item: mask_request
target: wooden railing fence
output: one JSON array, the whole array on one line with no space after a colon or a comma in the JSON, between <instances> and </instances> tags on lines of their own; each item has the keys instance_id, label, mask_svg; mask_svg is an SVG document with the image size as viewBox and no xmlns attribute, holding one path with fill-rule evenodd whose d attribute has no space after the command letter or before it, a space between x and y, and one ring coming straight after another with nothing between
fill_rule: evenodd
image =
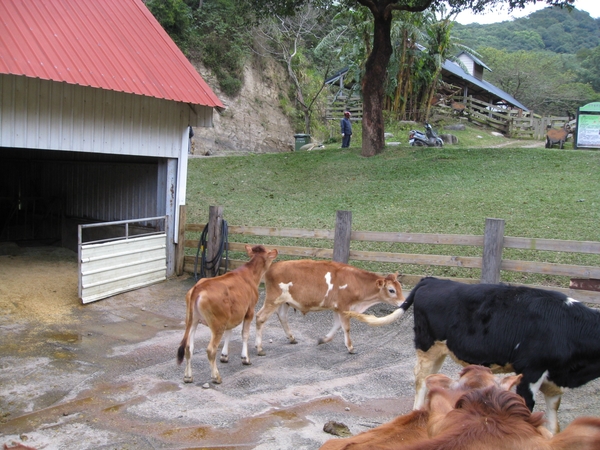
<instances>
[{"instance_id":1,"label":"wooden railing fence","mask_svg":"<svg viewBox=\"0 0 600 450\"><path fill-rule=\"evenodd\" d=\"M508 136L515 138L529 138L546 140L545 138L548 127L557 129L562 127L569 122L569 117L557 117L551 116L549 117L543 117L539 118L533 117L512 118L509 124Z\"/></svg>"},{"instance_id":2,"label":"wooden railing fence","mask_svg":"<svg viewBox=\"0 0 600 450\"><path fill-rule=\"evenodd\" d=\"M600 267L532 261L509 260L502 258L503 249L507 248L559 252L584 253L600 255L600 242L541 239L504 236L504 219L487 218L485 224L484 235L466 235L357 231L351 229L351 211L337 211L335 230L316 230L228 225L228 235L240 235L249 237L246 243L254 245L261 243L260 237L276 237L333 240L333 248L286 246L276 246L280 254L297 257L331 259L342 262L367 261L404 264L458 267L481 269L481 279L462 278L457 280L470 283L486 282L499 283L501 271L507 271L565 276L578 279L600 279ZM379 252L352 250L350 246L352 241L361 241L481 247L482 257ZM211 206L209 212L209 237L207 241L207 258L212 260L220 241L219 232L223 218L222 207ZM600 292L566 288L535 286L541 288L561 291L581 301L600 304ZM178 255L180 270L194 274L195 256L185 255L181 250ZM412 287L423 275L401 275L401 282ZM201 233L206 224L185 224L185 232ZM243 252L245 243L229 242L228 251ZM184 247L195 251L198 247L198 239L184 239ZM230 269L237 267L246 261L230 259L227 263Z\"/></svg>"},{"instance_id":3,"label":"wooden railing fence","mask_svg":"<svg viewBox=\"0 0 600 450\"><path fill-rule=\"evenodd\" d=\"M465 104L465 110L461 116L466 120L484 125L494 129L508 137L515 138L529 138L539 140L544 140L548 125L552 128L560 128L569 121L569 117L560 117L556 116L544 117L537 117L531 112L525 112L519 109L503 109L495 105L476 99L471 96L466 97L460 96L456 96L452 100ZM448 105L437 105L436 107L439 111L449 115L455 114Z\"/></svg>"},{"instance_id":4,"label":"wooden railing fence","mask_svg":"<svg viewBox=\"0 0 600 450\"><path fill-rule=\"evenodd\" d=\"M360 95L355 93L348 95L348 92L344 93L339 93L336 96L330 95L325 115L326 120L335 120L340 121L343 117L343 113L347 110L351 112L352 119L357 121L362 119L363 109L363 104Z\"/></svg>"}]
</instances>

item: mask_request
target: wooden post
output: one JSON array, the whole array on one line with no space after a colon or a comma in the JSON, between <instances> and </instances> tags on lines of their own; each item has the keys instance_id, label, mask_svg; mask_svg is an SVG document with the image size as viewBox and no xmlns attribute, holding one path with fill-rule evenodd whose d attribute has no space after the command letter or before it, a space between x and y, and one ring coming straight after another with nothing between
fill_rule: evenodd
<instances>
[{"instance_id":1,"label":"wooden post","mask_svg":"<svg viewBox=\"0 0 600 450\"><path fill-rule=\"evenodd\" d=\"M336 216L336 222L334 238L333 261L341 262L347 264L349 260L351 235L352 215L352 211L344 211L338 210Z\"/></svg>"},{"instance_id":2,"label":"wooden post","mask_svg":"<svg viewBox=\"0 0 600 450\"><path fill-rule=\"evenodd\" d=\"M498 283L500 280L500 272L502 257L505 220L501 219L497 219L487 218L485 226L482 264L481 279L481 283Z\"/></svg>"},{"instance_id":3,"label":"wooden post","mask_svg":"<svg viewBox=\"0 0 600 450\"><path fill-rule=\"evenodd\" d=\"M212 261L219 252L222 237L223 206L209 206L209 217L207 238L206 261ZM207 271L207 277L212 277L218 275L218 267L214 267L214 273Z\"/></svg>"},{"instance_id":4,"label":"wooden post","mask_svg":"<svg viewBox=\"0 0 600 450\"><path fill-rule=\"evenodd\" d=\"M178 243L176 249L176 259L175 266L176 264L175 272L177 276L182 276L184 267L185 245L185 238L186 216L186 206L181 204L179 211L179 222L178 239Z\"/></svg>"}]
</instances>

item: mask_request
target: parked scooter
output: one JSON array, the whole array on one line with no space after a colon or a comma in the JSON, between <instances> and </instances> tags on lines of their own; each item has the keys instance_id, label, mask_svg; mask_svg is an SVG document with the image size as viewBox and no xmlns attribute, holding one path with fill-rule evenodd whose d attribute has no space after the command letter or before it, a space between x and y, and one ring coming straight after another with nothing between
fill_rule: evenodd
<instances>
[{"instance_id":1,"label":"parked scooter","mask_svg":"<svg viewBox=\"0 0 600 450\"><path fill-rule=\"evenodd\" d=\"M433 130L429 123L425 123L426 132L424 133L418 130L411 130L409 134L409 144L412 146L428 146L443 147L443 141Z\"/></svg>"}]
</instances>

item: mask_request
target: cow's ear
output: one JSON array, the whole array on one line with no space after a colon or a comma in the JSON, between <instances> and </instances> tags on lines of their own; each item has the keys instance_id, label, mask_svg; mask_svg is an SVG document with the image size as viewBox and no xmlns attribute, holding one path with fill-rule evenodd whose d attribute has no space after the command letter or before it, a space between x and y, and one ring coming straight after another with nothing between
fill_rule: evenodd
<instances>
[{"instance_id":1,"label":"cow's ear","mask_svg":"<svg viewBox=\"0 0 600 450\"><path fill-rule=\"evenodd\" d=\"M380 289L385 285L385 280L380 278L381 279L377 279L376 284L377 288Z\"/></svg>"},{"instance_id":2,"label":"cow's ear","mask_svg":"<svg viewBox=\"0 0 600 450\"><path fill-rule=\"evenodd\" d=\"M252 246L251 246L247 244L245 245L245 249L246 251L248 256L251 257L253 256Z\"/></svg>"},{"instance_id":3,"label":"cow's ear","mask_svg":"<svg viewBox=\"0 0 600 450\"><path fill-rule=\"evenodd\" d=\"M505 376L500 382L500 387L505 390L510 391L511 389L519 384L523 376L522 374L518 374L520 375Z\"/></svg>"},{"instance_id":4,"label":"cow's ear","mask_svg":"<svg viewBox=\"0 0 600 450\"><path fill-rule=\"evenodd\" d=\"M273 259L275 259L278 255L278 250L276 249L272 249L268 254L268 258Z\"/></svg>"},{"instance_id":5,"label":"cow's ear","mask_svg":"<svg viewBox=\"0 0 600 450\"><path fill-rule=\"evenodd\" d=\"M439 418L443 417L454 408L455 397L453 393L443 389L434 388L429 392L428 397L428 407L432 415L438 415L438 419Z\"/></svg>"},{"instance_id":6,"label":"cow's ear","mask_svg":"<svg viewBox=\"0 0 600 450\"><path fill-rule=\"evenodd\" d=\"M425 381L426 387L430 390L437 388L442 389L449 389L452 385L453 381L447 376L443 374L431 374L426 377Z\"/></svg>"}]
</instances>

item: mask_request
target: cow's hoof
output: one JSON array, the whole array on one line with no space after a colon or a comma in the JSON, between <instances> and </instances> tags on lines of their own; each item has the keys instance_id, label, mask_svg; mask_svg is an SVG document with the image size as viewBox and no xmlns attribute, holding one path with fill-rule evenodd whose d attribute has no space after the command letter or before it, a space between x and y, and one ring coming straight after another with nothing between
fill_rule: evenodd
<instances>
[{"instance_id":1,"label":"cow's hoof","mask_svg":"<svg viewBox=\"0 0 600 450\"><path fill-rule=\"evenodd\" d=\"M356 350L353 348L351 349L350 349L347 351L351 354L356 354Z\"/></svg>"},{"instance_id":2,"label":"cow's hoof","mask_svg":"<svg viewBox=\"0 0 600 450\"><path fill-rule=\"evenodd\" d=\"M296 339L292 337L289 341L290 344L297 344L297 340Z\"/></svg>"},{"instance_id":3,"label":"cow's hoof","mask_svg":"<svg viewBox=\"0 0 600 450\"><path fill-rule=\"evenodd\" d=\"M245 365L251 365L251 363L249 359L247 358L242 358L242 364Z\"/></svg>"},{"instance_id":4,"label":"cow's hoof","mask_svg":"<svg viewBox=\"0 0 600 450\"><path fill-rule=\"evenodd\" d=\"M324 344L326 342L323 338L319 338L317 344L318 342L318 345Z\"/></svg>"},{"instance_id":5,"label":"cow's hoof","mask_svg":"<svg viewBox=\"0 0 600 450\"><path fill-rule=\"evenodd\" d=\"M193 377L189 376L191 377L184 376L184 383L193 383Z\"/></svg>"},{"instance_id":6,"label":"cow's hoof","mask_svg":"<svg viewBox=\"0 0 600 450\"><path fill-rule=\"evenodd\" d=\"M221 355L220 360L223 363L228 363L228 355Z\"/></svg>"},{"instance_id":7,"label":"cow's hoof","mask_svg":"<svg viewBox=\"0 0 600 450\"><path fill-rule=\"evenodd\" d=\"M266 352L265 351L261 349L262 350L257 351L257 355L260 356L266 356Z\"/></svg>"},{"instance_id":8,"label":"cow's hoof","mask_svg":"<svg viewBox=\"0 0 600 450\"><path fill-rule=\"evenodd\" d=\"M217 378L212 378L211 381L213 384L221 384L222 382L222 380L220 376Z\"/></svg>"}]
</instances>

